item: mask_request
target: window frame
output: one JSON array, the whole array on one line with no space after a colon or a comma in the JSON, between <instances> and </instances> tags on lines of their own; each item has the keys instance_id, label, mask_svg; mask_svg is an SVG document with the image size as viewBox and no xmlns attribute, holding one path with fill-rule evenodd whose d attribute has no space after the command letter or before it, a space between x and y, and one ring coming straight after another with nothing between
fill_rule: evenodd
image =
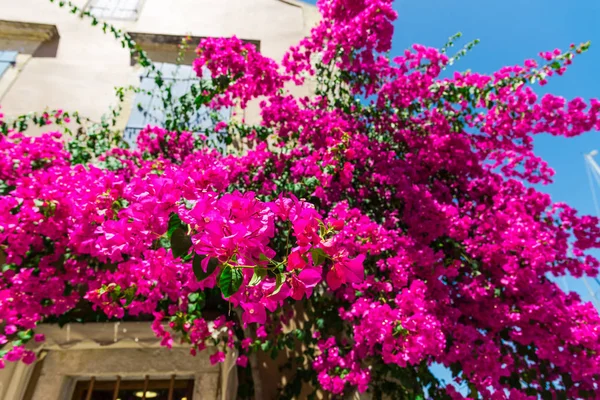
<instances>
[{"instance_id":1,"label":"window frame","mask_svg":"<svg viewBox=\"0 0 600 400\"><path fill-rule=\"evenodd\" d=\"M145 2L145 0L134 0L138 2L137 3L135 9L118 9L118 3L124 1L128 0L115 0L117 5L114 9L110 9L109 15L96 15L93 10L95 8L101 8L93 4L103 0L88 0L87 4L85 5L84 9L88 12L94 17L98 19L105 20L128 21L137 21L139 18ZM115 16L115 13L121 12L128 11L134 13L136 17L129 17Z\"/></svg>"},{"instance_id":2,"label":"window frame","mask_svg":"<svg viewBox=\"0 0 600 400\"><path fill-rule=\"evenodd\" d=\"M119 376L123 380L138 379L147 375L153 377L167 379L174 374L178 377L194 380L193 396L187 400L217 399L221 389L227 386L234 394L237 389L237 371L234 367L237 357L237 352L227 349L225 363L213 365L208 356L218 349L211 347L195 356L189 355L189 345L182 343L174 343L171 350L160 345L160 340L150 328L150 322L112 322L102 323L68 324L61 328L57 325L47 324L40 324L35 331L45 335L46 341L39 343L32 350L39 354L35 364L7 363L7 370L0 371L11 375L6 387L0 390L0 397L8 399L29 400L37 398L42 394L47 398L60 399L71 399L77 382L95 376L98 381Z\"/></svg>"},{"instance_id":3,"label":"window frame","mask_svg":"<svg viewBox=\"0 0 600 400\"><path fill-rule=\"evenodd\" d=\"M130 377L123 379L119 376L115 376L114 379L107 379L103 377L99 381L95 376L88 379L80 379L75 382L75 387L71 399L74 400L80 400L84 399L84 394L91 397L85 392L91 390L91 396L93 397L96 391L109 392L113 392L113 398L118 398L118 395L121 390L134 390L143 391L147 393L156 390L168 390L168 400L173 400L174 391L177 389L183 389L187 391L185 397L191 400L193 395L194 387L194 380L189 377L177 377L177 375L172 375L170 379L152 378L148 375L135 379Z\"/></svg>"},{"instance_id":4,"label":"window frame","mask_svg":"<svg viewBox=\"0 0 600 400\"><path fill-rule=\"evenodd\" d=\"M127 31L127 33L146 53L149 58L155 62L175 64L178 57L179 47L183 41L187 42L190 46L188 50L184 55L181 64L186 65L191 65L196 56L193 50L201 40L206 38L205 36L183 35L162 34L134 31ZM245 110L241 109L237 104L227 110L228 114L227 121L237 121L242 118L245 118ZM134 96L130 110L131 114L127 116L127 120L123 127L124 136L127 128L132 129L130 126L130 116L135 112L134 107L137 107L137 96ZM254 39L247 39L241 38L242 42L252 44L259 52L261 49L261 41ZM131 52L130 66L139 66L139 53L135 52ZM126 142L135 147L134 140L124 137ZM148 71L144 71L138 76L141 76ZM223 149L228 145L223 144Z\"/></svg>"},{"instance_id":5,"label":"window frame","mask_svg":"<svg viewBox=\"0 0 600 400\"><path fill-rule=\"evenodd\" d=\"M0 73L0 102L9 91L14 81L18 78L19 74L30 58L35 57L52 58L56 56L60 36L56 25L19 21L4 20L0 19L0 52L16 52L14 59L9 62L10 66L4 67Z\"/></svg>"},{"instance_id":6,"label":"window frame","mask_svg":"<svg viewBox=\"0 0 600 400\"><path fill-rule=\"evenodd\" d=\"M3 75L11 68L15 67L17 62L17 58L19 54L19 52L14 50L6 50L0 49L0 79L2 79ZM4 53L14 53L13 57L8 57L4 58Z\"/></svg>"},{"instance_id":7,"label":"window frame","mask_svg":"<svg viewBox=\"0 0 600 400\"><path fill-rule=\"evenodd\" d=\"M140 75L140 90L134 97L129 116L123 132L124 140L134 149L136 139L139 132L149 125L154 126L162 126L161 122L167 118L165 110L153 108L157 102L161 101L156 83L154 82L155 76L152 72L145 70ZM163 73L161 77L166 85L172 84L173 99L177 99L185 94L196 81L200 81L191 65L182 63L176 63L158 62L154 64ZM197 133L205 133L216 125L211 123L210 108L202 106L195 115L195 122L200 129ZM221 121L229 122L232 118L233 110L230 106L217 111ZM178 81L184 82L178 91L175 87ZM183 75L177 76L182 67L184 70ZM207 70L202 78L207 78ZM140 110L142 103L144 108Z\"/></svg>"}]
</instances>

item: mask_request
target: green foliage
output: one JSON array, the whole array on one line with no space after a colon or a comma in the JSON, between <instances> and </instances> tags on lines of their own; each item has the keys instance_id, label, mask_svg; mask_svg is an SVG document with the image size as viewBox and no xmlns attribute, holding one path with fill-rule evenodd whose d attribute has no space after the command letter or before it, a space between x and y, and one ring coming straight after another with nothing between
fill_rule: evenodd
<instances>
[{"instance_id":1,"label":"green foliage","mask_svg":"<svg viewBox=\"0 0 600 400\"><path fill-rule=\"evenodd\" d=\"M225 267L221 273L219 280L219 286L222 292L223 297L227 298L236 293L239 289L243 281L243 275L241 270L237 268Z\"/></svg>"},{"instance_id":2,"label":"green foliage","mask_svg":"<svg viewBox=\"0 0 600 400\"><path fill-rule=\"evenodd\" d=\"M205 255L194 254L192 265L194 274L197 280L201 281L205 279L211 275L215 271L219 264L218 258L210 258L207 265L207 272L204 271L201 266L202 262L206 257Z\"/></svg>"},{"instance_id":3,"label":"green foliage","mask_svg":"<svg viewBox=\"0 0 600 400\"><path fill-rule=\"evenodd\" d=\"M259 267L255 267L254 270L253 275L249 283L248 282L248 286L255 286L259 284L267 275L267 271L265 268Z\"/></svg>"}]
</instances>

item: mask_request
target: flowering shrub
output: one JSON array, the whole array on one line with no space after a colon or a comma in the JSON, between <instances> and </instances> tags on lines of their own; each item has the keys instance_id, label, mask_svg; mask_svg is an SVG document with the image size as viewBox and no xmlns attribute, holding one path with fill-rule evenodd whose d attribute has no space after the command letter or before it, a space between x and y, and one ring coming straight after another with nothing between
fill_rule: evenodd
<instances>
[{"instance_id":1,"label":"flowering shrub","mask_svg":"<svg viewBox=\"0 0 600 400\"><path fill-rule=\"evenodd\" d=\"M543 133L571 137L600 127L600 101L536 95L532 87L562 73L588 44L541 54L541 60L504 68L491 75L455 72L450 79L439 75L461 56L418 45L391 61L384 54L390 50L395 13L389 0L322 0L319 5L323 18L310 37L289 51L280 65L237 39L206 39L199 44L195 70L210 69L216 82L210 90L197 93L197 104L215 107L260 100L262 123L256 127L237 122L218 124L231 137L243 137L248 148L223 154L209 148L203 138L183 130L148 127L139 136L137 149L115 148L81 164L57 132L32 139L3 126L0 142L0 245L5 256L0 284L0 310L4 360L31 362L36 358L25 343L44 339L34 333L37 323L79 320L81 310L110 319L152 316L152 328L167 347L176 339L190 344L193 353L216 344L220 349L209 358L216 363L224 360L223 345L242 351L237 364L244 368L255 351L277 352L302 342L305 350L293 365L297 378L282 390L282 398L299 394L301 379L336 395L369 390L375 398L465 398L456 386L468 386L470 399L593 398L600 388L600 316L590 303L582 303L575 293L563 293L549 276L596 276L600 264L588 251L600 247L600 228L596 217L580 216L566 204L557 204L531 185L551 183L553 170L533 152L533 136ZM283 84L300 84L312 76L317 82L315 97L292 97ZM435 362L451 370L455 381L445 386L429 370ZM285 328L300 305L307 319L290 333Z\"/></svg>"}]
</instances>

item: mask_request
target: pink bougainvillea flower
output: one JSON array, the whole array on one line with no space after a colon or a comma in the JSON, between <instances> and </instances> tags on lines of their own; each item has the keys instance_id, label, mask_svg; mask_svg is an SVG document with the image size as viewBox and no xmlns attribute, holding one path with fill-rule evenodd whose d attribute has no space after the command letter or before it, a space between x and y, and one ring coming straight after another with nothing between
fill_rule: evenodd
<instances>
[{"instance_id":1,"label":"pink bougainvillea flower","mask_svg":"<svg viewBox=\"0 0 600 400\"><path fill-rule=\"evenodd\" d=\"M242 320L246 325L252 323L264 324L266 320L266 311L265 306L259 303L252 303L242 302L241 305L244 311L242 315Z\"/></svg>"},{"instance_id":2,"label":"pink bougainvillea flower","mask_svg":"<svg viewBox=\"0 0 600 400\"><path fill-rule=\"evenodd\" d=\"M247 367L248 363L248 357L245 355L241 355L237 358L236 363L237 365L243 368Z\"/></svg>"},{"instance_id":3,"label":"pink bougainvillea flower","mask_svg":"<svg viewBox=\"0 0 600 400\"><path fill-rule=\"evenodd\" d=\"M215 365L215 364L224 362L225 360L225 353L221 351L219 351L213 354L209 357L211 365Z\"/></svg>"},{"instance_id":4,"label":"pink bougainvillea flower","mask_svg":"<svg viewBox=\"0 0 600 400\"><path fill-rule=\"evenodd\" d=\"M42 125L69 120L69 111L55 110L0 122L0 327L0 368L7 361L33 362L33 343L44 338L34 330L42 323L67 317L84 301L95 315L117 319L153 315L152 329L163 346L171 347L176 340L189 341L192 355L211 347L213 364L224 360L223 347L244 350L236 363L247 366L249 351L277 352L295 335L306 348L298 373L313 377L320 388L337 397L370 389L385 396L403 393L440 398L464 398L452 385L438 385L428 367L435 363L452 369L455 381L483 399L595 398L600 382L600 317L594 306L573 293L564 293L552 277L597 276L600 264L594 253L600 246L600 219L585 215L537 190L537 184L551 184L554 170L533 151L537 136L544 134L569 138L600 129L600 101L535 93L535 86L561 75L588 44L540 53L541 60L502 68L492 74L468 72L442 73L452 60L444 51L416 44L390 61L395 13L392 0L322 0L316 3L322 16L306 38L289 50L281 63L264 56L254 45L235 38L206 38L199 43L194 68L199 76L210 70L212 82L192 93L219 120L220 108L251 105L260 112L261 122L253 126L243 121L215 121L216 135L229 143L232 134L243 139L243 145L212 149L214 138L194 133L199 129L176 111L165 127L147 126L138 134L136 149L103 147L122 137L110 127L74 137L53 131L34 137L14 130L32 121ZM316 96L297 96L293 87L312 75L318 84ZM214 305L241 309L241 320L228 314L206 319ZM301 307L309 317L288 332ZM239 328L256 323L254 334ZM385 393L392 378L395 393Z\"/></svg>"},{"instance_id":5,"label":"pink bougainvillea flower","mask_svg":"<svg viewBox=\"0 0 600 400\"><path fill-rule=\"evenodd\" d=\"M351 283L359 283L363 281L364 277L364 267L363 263L365 259L365 255L362 254L353 259L348 258L346 254L340 254L334 258L332 267L328 270L326 277L327 284L334 290L338 289L342 284Z\"/></svg>"},{"instance_id":6,"label":"pink bougainvillea flower","mask_svg":"<svg viewBox=\"0 0 600 400\"><path fill-rule=\"evenodd\" d=\"M307 264L306 260L303 257L299 251L292 251L288 257L287 262L288 260L287 267L288 271L296 270L300 270L304 269Z\"/></svg>"},{"instance_id":7,"label":"pink bougainvillea flower","mask_svg":"<svg viewBox=\"0 0 600 400\"><path fill-rule=\"evenodd\" d=\"M322 279L322 267L311 267L303 269L298 275L292 274L289 280L291 288L291 297L295 300L301 300L306 295L307 298L311 296L314 288Z\"/></svg>"}]
</instances>

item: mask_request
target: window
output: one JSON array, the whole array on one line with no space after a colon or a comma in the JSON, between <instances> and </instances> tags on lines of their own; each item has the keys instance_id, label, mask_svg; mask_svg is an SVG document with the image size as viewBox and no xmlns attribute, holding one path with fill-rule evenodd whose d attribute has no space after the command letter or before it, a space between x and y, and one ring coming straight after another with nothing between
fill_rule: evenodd
<instances>
[{"instance_id":1,"label":"window","mask_svg":"<svg viewBox=\"0 0 600 400\"><path fill-rule=\"evenodd\" d=\"M16 51L1 51L0 49L0 76L1 78L4 73L4 72L10 68L10 67L15 65L16 61L17 53Z\"/></svg>"},{"instance_id":2,"label":"window","mask_svg":"<svg viewBox=\"0 0 600 400\"><path fill-rule=\"evenodd\" d=\"M194 381L190 379L178 379L174 376L167 380L151 379L147 376L136 380L132 379L123 380L119 377L109 380L98 380L94 377L88 380L77 382L73 395L72 400L141 400L145 399L152 400L192 400Z\"/></svg>"},{"instance_id":3,"label":"window","mask_svg":"<svg viewBox=\"0 0 600 400\"><path fill-rule=\"evenodd\" d=\"M57 27L55 25L35 23L22 21L14 21L2 20L0 16L0 76L7 68L6 62L15 62L16 55L26 55L36 57L55 57L60 37ZM21 62L20 58L17 62Z\"/></svg>"},{"instance_id":4,"label":"window","mask_svg":"<svg viewBox=\"0 0 600 400\"><path fill-rule=\"evenodd\" d=\"M89 12L93 15L99 18L106 19L137 20L141 8L142 0L91 0L89 4Z\"/></svg>"},{"instance_id":5,"label":"window","mask_svg":"<svg viewBox=\"0 0 600 400\"><path fill-rule=\"evenodd\" d=\"M156 72L148 72L141 76L140 92L136 94L132 111L125 129L124 136L125 140L133 147L139 132L148 125L164 126L167 118L155 80ZM170 85L173 99L177 99L188 93L192 85L200 81L192 67L188 65L180 65L168 63L155 63L156 68L161 72L165 85ZM229 121L231 114L231 109L227 108L221 109L216 115L207 107L201 107L191 119L190 124L195 132L202 132L214 141L216 134L213 129L216 121ZM206 70L202 78L207 80L210 76Z\"/></svg>"}]
</instances>

